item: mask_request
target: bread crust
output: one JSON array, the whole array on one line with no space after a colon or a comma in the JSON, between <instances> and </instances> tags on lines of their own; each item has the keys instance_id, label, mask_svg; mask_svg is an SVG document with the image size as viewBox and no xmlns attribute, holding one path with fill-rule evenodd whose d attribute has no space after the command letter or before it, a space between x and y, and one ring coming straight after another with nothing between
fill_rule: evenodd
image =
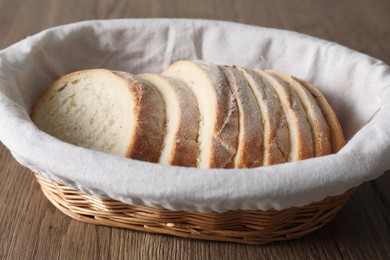
<instances>
[{"instance_id":1,"label":"bread crust","mask_svg":"<svg viewBox=\"0 0 390 260\"><path fill-rule=\"evenodd\" d=\"M235 158L235 168L251 168L260 166L263 164L264 150L263 126L261 113L255 97L244 76L239 72L235 66L229 66L225 65L220 67L226 77L229 86L236 100L238 106L239 122L239 138L237 152Z\"/></svg>"},{"instance_id":2,"label":"bread crust","mask_svg":"<svg viewBox=\"0 0 390 260\"><path fill-rule=\"evenodd\" d=\"M314 156L317 157L326 155L331 153L331 145L329 128L321 110L311 92L308 91L301 83L290 76L284 73L274 70L266 70L266 72L271 74L279 78L287 83L297 94L300 99L305 110L312 130L314 145Z\"/></svg>"},{"instance_id":3,"label":"bread crust","mask_svg":"<svg viewBox=\"0 0 390 260\"><path fill-rule=\"evenodd\" d=\"M165 79L172 85L176 92L179 102L181 108L180 113L180 125L176 135L177 139L173 150L171 165L174 165L190 167L196 167L197 163L197 159L199 154L199 147L197 142L198 136L200 116L199 111L198 104L195 97L191 91L187 87L184 83L176 79L170 78Z\"/></svg>"},{"instance_id":4,"label":"bread crust","mask_svg":"<svg viewBox=\"0 0 390 260\"><path fill-rule=\"evenodd\" d=\"M213 129L211 135L211 148L210 153L207 157L207 162L203 161L198 162L198 167L205 168L234 168L234 155L235 157L238 141L238 113L236 101L232 93L229 88L228 84L224 75L217 65L202 61L178 61L168 67L160 74L176 78L178 77L171 75L170 71L180 70L181 66L190 66L195 71L202 74L208 81L212 87L213 94L216 98L214 108L216 113L216 117L214 121ZM202 112L202 108L198 109L203 113Z\"/></svg>"},{"instance_id":5,"label":"bread crust","mask_svg":"<svg viewBox=\"0 0 390 260\"><path fill-rule=\"evenodd\" d=\"M289 161L303 160L304 159L312 158L314 154L312 133L311 128L306 116L306 112L304 110L301 102L297 95L285 82L270 74L260 70L255 70L255 72L259 74L264 78L268 80L278 95L280 103L281 103L289 125L291 150L290 154Z\"/></svg>"},{"instance_id":6,"label":"bread crust","mask_svg":"<svg viewBox=\"0 0 390 260\"><path fill-rule=\"evenodd\" d=\"M234 158L237 151L239 128L238 110L236 101L229 87L226 79L224 75L217 65L202 61L194 61L193 63L205 73L214 87L216 92L217 100L217 115L216 122L214 129L212 147L212 152L210 160L210 168L234 168Z\"/></svg>"},{"instance_id":7,"label":"bread crust","mask_svg":"<svg viewBox=\"0 0 390 260\"><path fill-rule=\"evenodd\" d=\"M264 128L264 156L263 165L272 165L287 162L290 154L290 136L288 125L282 108L280 104L279 99L275 91L268 81L253 71L244 68L238 67L238 70L241 72L248 82L256 98L262 116Z\"/></svg>"},{"instance_id":8,"label":"bread crust","mask_svg":"<svg viewBox=\"0 0 390 260\"><path fill-rule=\"evenodd\" d=\"M161 162L162 158L160 156L160 163L171 165L190 167L196 167L199 150L197 141L199 128L199 113L198 104L194 95L182 81L175 79L154 74L141 74L136 77L138 77L146 81L157 89L163 97L167 108L169 102L170 103L175 102L177 105L178 124L176 129L171 129L171 131L176 131L173 134L175 140L169 140L165 139L165 142L174 142L172 148L169 152L169 157L167 161ZM169 88L171 95L166 97L159 88ZM164 149L170 146L165 143ZM160 83L160 87L156 85ZM170 115L166 114L167 118Z\"/></svg>"},{"instance_id":9,"label":"bread crust","mask_svg":"<svg viewBox=\"0 0 390 260\"><path fill-rule=\"evenodd\" d=\"M152 86L146 82L129 73L124 72L114 71L113 73L124 80L128 82L129 90L132 94L134 103L134 118L137 124L134 135L132 139L127 157L134 159L152 162L158 162L163 144L165 133L165 104L159 92Z\"/></svg>"},{"instance_id":10,"label":"bread crust","mask_svg":"<svg viewBox=\"0 0 390 260\"><path fill-rule=\"evenodd\" d=\"M302 84L306 89L312 93L322 111L325 118L328 124L330 131L331 144L332 148L332 153L337 153L345 144L345 140L342 128L336 114L333 109L328 102L323 94L312 84L299 78L291 77Z\"/></svg>"}]
</instances>

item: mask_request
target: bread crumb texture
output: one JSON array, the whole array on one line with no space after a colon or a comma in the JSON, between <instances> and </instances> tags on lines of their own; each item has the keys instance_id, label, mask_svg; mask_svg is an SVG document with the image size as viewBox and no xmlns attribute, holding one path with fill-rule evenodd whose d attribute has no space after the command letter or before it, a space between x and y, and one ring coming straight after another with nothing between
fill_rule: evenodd
<instances>
[{"instance_id":1,"label":"bread crumb texture","mask_svg":"<svg viewBox=\"0 0 390 260\"><path fill-rule=\"evenodd\" d=\"M60 79L53 84L42 97L33 111L32 119L40 129L66 142L76 145L100 151L125 156L130 142L129 139L133 130L134 123L131 119L133 102L128 87L124 81L108 71L102 70L93 70L73 73Z\"/></svg>"}]
</instances>

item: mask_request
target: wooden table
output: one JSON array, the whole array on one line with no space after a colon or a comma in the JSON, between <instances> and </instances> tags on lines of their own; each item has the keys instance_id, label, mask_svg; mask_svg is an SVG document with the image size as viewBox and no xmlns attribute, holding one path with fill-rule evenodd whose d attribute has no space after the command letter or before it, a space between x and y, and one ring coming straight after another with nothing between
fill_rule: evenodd
<instances>
[{"instance_id":1,"label":"wooden table","mask_svg":"<svg viewBox=\"0 0 390 260\"><path fill-rule=\"evenodd\" d=\"M321 230L297 240L270 244L263 246L251 246L227 243L190 240L168 236L97 226L81 223L66 216L49 203L42 194L30 171L20 166L13 158L5 147L0 144L0 259L191 259L368 259L390 259L390 174L384 175L377 180L366 183L359 188L337 218ZM217 1L187 0L164 1L154 0L137 1L51 0L26 0L22 2L13 0L0 0L0 50L28 36L48 27L83 20L134 17L180 17L228 20L268 27L290 29L337 42L380 59L390 65L390 0L348 0L344 1L336 0L321 1L299 0L256 1L242 0Z\"/></svg>"}]
</instances>

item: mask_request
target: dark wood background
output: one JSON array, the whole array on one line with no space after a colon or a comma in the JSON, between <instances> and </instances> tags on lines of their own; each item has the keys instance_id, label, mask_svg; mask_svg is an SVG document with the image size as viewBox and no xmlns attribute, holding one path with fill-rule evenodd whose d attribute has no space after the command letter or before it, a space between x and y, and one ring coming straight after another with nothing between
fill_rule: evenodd
<instances>
[{"instance_id":1,"label":"dark wood background","mask_svg":"<svg viewBox=\"0 0 390 260\"><path fill-rule=\"evenodd\" d=\"M297 240L275 243L262 246L251 246L228 243L191 240L162 235L157 235L81 223L64 215L48 202L41 192L31 173L16 162L5 147L0 143L0 259L390 259L390 174L385 174L377 180L366 183L359 188L337 218L321 230ZM57 0L48 1L44 0L0 0L0 50L28 36L50 27L67 23L91 19L127 18L136 17L179 17L227 20L262 26L289 29L337 42L380 59L390 65L390 0L330 0L326 1L314 0L287 0L267 1L231 0L227 1L207 0L176 0L172 1L148 0L139 1L113 0L69 0L65 1Z\"/></svg>"}]
</instances>

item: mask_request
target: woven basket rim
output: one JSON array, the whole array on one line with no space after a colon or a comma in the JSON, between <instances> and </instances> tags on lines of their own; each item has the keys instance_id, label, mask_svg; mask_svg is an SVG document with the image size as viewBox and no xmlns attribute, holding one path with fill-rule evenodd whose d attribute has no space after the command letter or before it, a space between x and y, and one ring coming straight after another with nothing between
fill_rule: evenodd
<instances>
[{"instance_id":1,"label":"woven basket rim","mask_svg":"<svg viewBox=\"0 0 390 260\"><path fill-rule=\"evenodd\" d=\"M116 200L100 198L93 195L89 195L71 188L43 178L37 174L35 175L43 193L50 202L62 212L74 219L87 223L112 227L124 228L138 231L170 235L187 238L238 243L256 245L260 245L272 242L299 238L321 228L333 219L354 192L355 188L349 190L341 195L330 197L303 207L294 207L282 210L238 210L221 213L214 212L206 213L183 211L173 211L166 209L158 209L146 206L134 206L125 204Z\"/></svg>"}]
</instances>

